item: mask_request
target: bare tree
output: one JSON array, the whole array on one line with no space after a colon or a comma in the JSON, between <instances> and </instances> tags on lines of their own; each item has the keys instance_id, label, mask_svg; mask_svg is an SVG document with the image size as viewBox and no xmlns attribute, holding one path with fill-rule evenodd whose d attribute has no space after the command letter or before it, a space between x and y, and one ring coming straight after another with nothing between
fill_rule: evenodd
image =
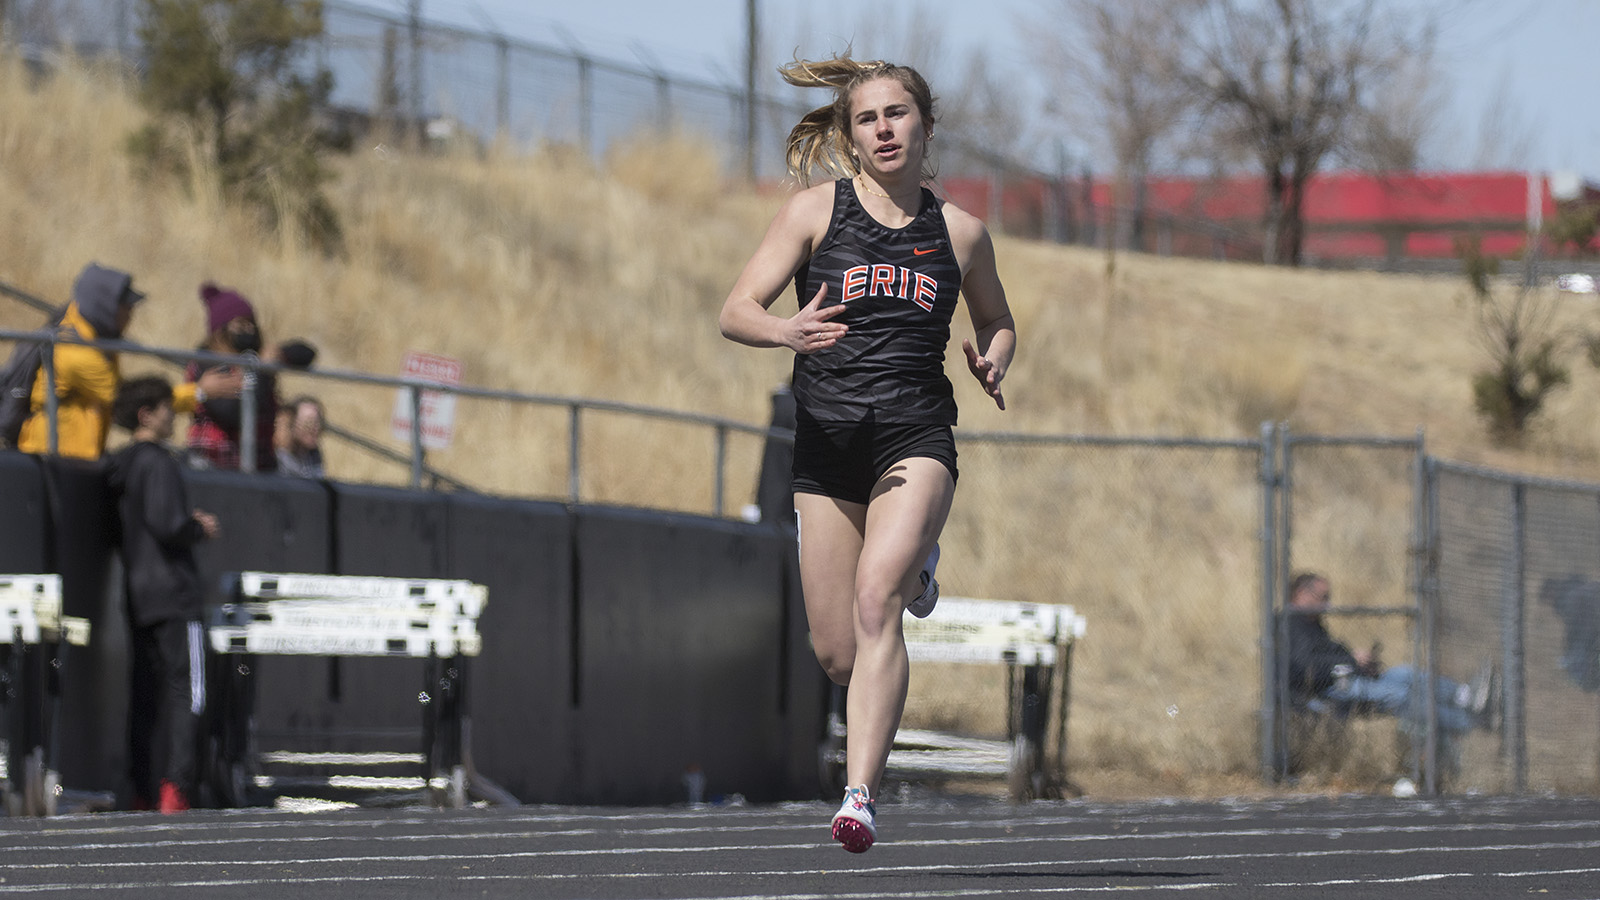
<instances>
[{"instance_id":1,"label":"bare tree","mask_svg":"<svg viewBox=\"0 0 1600 900\"><path fill-rule=\"evenodd\" d=\"M990 56L975 51L968 57L965 70L960 78L951 80L940 101L942 109L939 141L934 142L940 165L952 163L967 171L1002 170L1020 165L1027 155L1023 148L1034 137L1027 112L1016 96L1016 79L997 69Z\"/></svg>"},{"instance_id":2,"label":"bare tree","mask_svg":"<svg viewBox=\"0 0 1600 900\"><path fill-rule=\"evenodd\" d=\"M1409 172L1429 164L1431 143L1439 133L1443 112L1447 107L1447 96L1432 50L1432 39L1426 39L1415 55L1401 60L1390 77L1375 85L1370 103L1356 113L1348 144L1338 151L1344 161L1358 168L1378 172Z\"/></svg>"},{"instance_id":3,"label":"bare tree","mask_svg":"<svg viewBox=\"0 0 1600 900\"><path fill-rule=\"evenodd\" d=\"M1050 20L1031 23L1025 36L1037 61L1054 82L1050 110L1106 152L1114 168L1114 204L1130 212L1120 218L1125 229L1118 242L1135 246L1141 242L1147 180L1156 165L1177 162L1183 154L1171 140L1192 113L1195 96L1183 75L1182 60L1193 18L1202 8L1201 0L1052 0Z\"/></svg>"},{"instance_id":4,"label":"bare tree","mask_svg":"<svg viewBox=\"0 0 1600 900\"><path fill-rule=\"evenodd\" d=\"M1535 129L1530 127L1521 107L1517 106L1510 93L1510 80L1506 65L1502 64L1500 76L1496 78L1494 91L1488 95L1477 131L1472 166L1478 169L1520 169L1528 165L1534 144Z\"/></svg>"},{"instance_id":5,"label":"bare tree","mask_svg":"<svg viewBox=\"0 0 1600 900\"><path fill-rule=\"evenodd\" d=\"M1400 18L1379 17L1374 0L1208 0L1195 35L1199 45L1189 82L1204 95L1213 123L1229 138L1250 150L1266 179L1264 261L1300 264L1304 239L1303 203L1307 181L1330 156L1352 147L1351 139L1372 114L1375 88L1397 73L1406 59L1414 57L1430 32Z\"/></svg>"}]
</instances>

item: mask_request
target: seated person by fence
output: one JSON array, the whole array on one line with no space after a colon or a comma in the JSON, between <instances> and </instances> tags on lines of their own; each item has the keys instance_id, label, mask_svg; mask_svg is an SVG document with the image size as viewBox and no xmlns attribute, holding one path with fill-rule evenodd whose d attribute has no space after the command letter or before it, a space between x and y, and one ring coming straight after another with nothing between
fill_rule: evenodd
<instances>
[{"instance_id":1,"label":"seated person by fence","mask_svg":"<svg viewBox=\"0 0 1600 900\"><path fill-rule=\"evenodd\" d=\"M1371 652L1357 652L1332 637L1322 620L1331 600L1330 582L1324 577L1310 572L1297 575L1291 582L1286 613L1288 617L1288 684L1292 699L1310 709L1326 708L1341 714L1357 709L1368 709L1397 717L1410 725L1421 726L1426 716L1424 687L1425 673L1406 665L1384 668ZM1490 676L1486 669L1471 686L1441 676L1436 679L1435 699L1439 729L1450 735L1461 735L1475 727L1488 727Z\"/></svg>"}]
</instances>

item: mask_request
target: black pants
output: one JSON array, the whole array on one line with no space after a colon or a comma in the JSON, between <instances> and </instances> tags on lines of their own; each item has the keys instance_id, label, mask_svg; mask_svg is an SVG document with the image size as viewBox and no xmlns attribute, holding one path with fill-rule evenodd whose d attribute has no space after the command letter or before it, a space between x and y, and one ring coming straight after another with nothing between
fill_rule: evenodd
<instances>
[{"instance_id":1,"label":"black pants","mask_svg":"<svg viewBox=\"0 0 1600 900\"><path fill-rule=\"evenodd\" d=\"M159 781L171 781L189 795L195 788L198 729L205 702L203 627L199 620L173 619L133 628L131 638L132 669L129 720L130 732L129 761L135 796L150 806L158 799Z\"/></svg>"}]
</instances>

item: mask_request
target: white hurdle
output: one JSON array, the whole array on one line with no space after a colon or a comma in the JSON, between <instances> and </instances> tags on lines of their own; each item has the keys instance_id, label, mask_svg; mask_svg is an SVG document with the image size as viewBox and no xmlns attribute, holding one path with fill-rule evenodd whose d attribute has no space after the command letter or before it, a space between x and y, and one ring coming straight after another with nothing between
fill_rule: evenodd
<instances>
[{"instance_id":1,"label":"white hurdle","mask_svg":"<svg viewBox=\"0 0 1600 900\"><path fill-rule=\"evenodd\" d=\"M487 588L465 580L393 578L248 571L232 576L232 599L212 610L207 636L213 653L249 659L258 656L306 657L396 657L428 660L418 698L423 716L422 753L332 754L258 750L252 730L255 682L248 661L231 668L221 689L227 694L218 713L223 717L224 792L240 803L249 786L276 791L298 788L426 789L442 805L464 807L471 785L492 793L499 790L472 771L465 704L467 659L482 653L477 621L487 602ZM272 776L261 773L262 764L371 766L396 762L421 764L422 778L386 778L366 775Z\"/></svg>"},{"instance_id":2,"label":"white hurdle","mask_svg":"<svg viewBox=\"0 0 1600 900\"><path fill-rule=\"evenodd\" d=\"M240 572L236 601L222 604L214 613L208 635L214 652L285 655L443 657L479 655L482 647L475 624L487 600L487 588L467 581Z\"/></svg>"},{"instance_id":3,"label":"white hurdle","mask_svg":"<svg viewBox=\"0 0 1600 900\"><path fill-rule=\"evenodd\" d=\"M0 575L0 646L6 647L0 706L5 707L4 724L5 751L0 758L5 809L8 815L54 816L62 791L56 766L56 720L59 709L59 682L68 646L85 646L89 641L90 623L85 618L62 615L62 582L58 574Z\"/></svg>"},{"instance_id":4,"label":"white hurdle","mask_svg":"<svg viewBox=\"0 0 1600 900\"><path fill-rule=\"evenodd\" d=\"M944 596L931 616L922 620L906 613L902 623L910 662L1004 666L1007 689L1007 733L1005 742L902 728L888 759L890 773L953 776L1004 777L1013 800L1058 796L1070 789L1066 769L1066 742L1070 687L1071 650L1086 632L1086 620L1070 606Z\"/></svg>"}]
</instances>

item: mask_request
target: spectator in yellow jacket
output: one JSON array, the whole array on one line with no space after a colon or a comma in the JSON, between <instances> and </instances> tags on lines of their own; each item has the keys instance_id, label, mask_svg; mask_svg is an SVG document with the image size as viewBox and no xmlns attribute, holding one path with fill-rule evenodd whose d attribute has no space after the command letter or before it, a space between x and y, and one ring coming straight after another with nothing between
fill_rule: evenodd
<instances>
[{"instance_id":1,"label":"spectator in yellow jacket","mask_svg":"<svg viewBox=\"0 0 1600 900\"><path fill-rule=\"evenodd\" d=\"M92 347L68 343L56 344L54 360L57 399L58 455L95 461L103 453L110 422L110 408L121 380L117 356ZM72 299L59 321L60 327L84 341L121 338L130 321L133 309L146 295L133 288L130 274L91 263L81 272L74 284ZM212 371L197 381L180 385L174 390L173 407L177 413L191 414L206 397L236 397L242 385L241 371ZM50 445L45 400L46 380L42 371L35 377L31 400L32 413L18 436L17 448L26 453L47 454Z\"/></svg>"},{"instance_id":2,"label":"spectator in yellow jacket","mask_svg":"<svg viewBox=\"0 0 1600 900\"><path fill-rule=\"evenodd\" d=\"M95 348L60 342L53 351L57 402L57 450L60 456L92 460L99 458L104 448L110 421L110 409L120 381L116 356ZM91 263L82 271L73 285L72 298L60 321L61 329L85 341L121 338L137 304L145 295L133 288L130 274ZM49 451L49 427L46 410L46 379L42 368L34 382L31 401L32 414L24 424L17 441L18 450L41 455Z\"/></svg>"}]
</instances>

